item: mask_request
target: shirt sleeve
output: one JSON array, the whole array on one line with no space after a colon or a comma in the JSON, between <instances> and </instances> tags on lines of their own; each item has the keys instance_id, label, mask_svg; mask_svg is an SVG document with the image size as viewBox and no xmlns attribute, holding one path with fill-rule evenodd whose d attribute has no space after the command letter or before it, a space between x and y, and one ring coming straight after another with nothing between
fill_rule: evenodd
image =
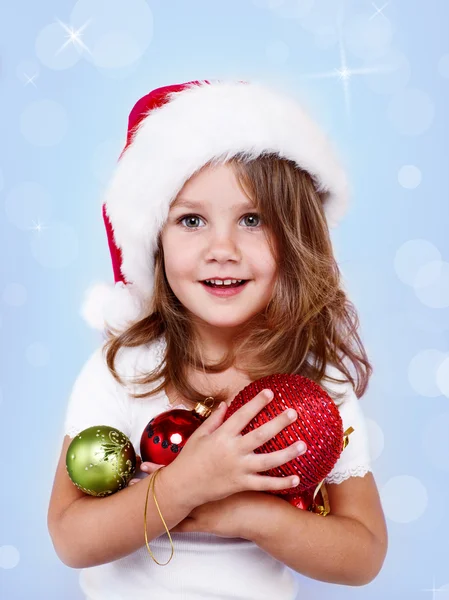
<instances>
[{"instance_id":1,"label":"shirt sleeve","mask_svg":"<svg viewBox=\"0 0 449 600\"><path fill-rule=\"evenodd\" d=\"M349 442L342 452L334 467L330 473L325 479L325 483L333 483L338 484L351 477L362 477L372 470L367 427L365 417L361 407L361 403L352 386L351 382L342 383L326 382L326 387L330 389L338 389L338 392L344 391L344 396L338 402L338 406L343 423L343 431L346 431L351 426L354 430L348 437ZM341 379L345 377L337 368L332 367L333 371L331 376Z\"/></svg>"},{"instance_id":2,"label":"shirt sleeve","mask_svg":"<svg viewBox=\"0 0 449 600\"><path fill-rule=\"evenodd\" d=\"M125 388L118 383L110 372L103 354L103 347L99 347L90 357L83 366L73 386L67 405L64 422L64 434L74 438L81 430L98 425L107 425L116 428L129 437L131 420L129 413Z\"/></svg>"}]
</instances>

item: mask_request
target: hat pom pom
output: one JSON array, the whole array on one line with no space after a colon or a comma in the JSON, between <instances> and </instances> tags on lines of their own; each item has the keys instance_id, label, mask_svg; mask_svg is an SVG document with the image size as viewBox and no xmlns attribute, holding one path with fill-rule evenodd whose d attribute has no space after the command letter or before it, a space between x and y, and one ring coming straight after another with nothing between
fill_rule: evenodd
<instances>
[{"instance_id":1,"label":"hat pom pom","mask_svg":"<svg viewBox=\"0 0 449 600\"><path fill-rule=\"evenodd\" d=\"M81 314L85 321L94 329L104 330L108 326L114 330L123 331L134 323L145 316L145 300L132 284L125 284L122 282L118 282L114 285L103 283L96 284L90 287L86 292L84 301L81 308Z\"/></svg>"}]
</instances>

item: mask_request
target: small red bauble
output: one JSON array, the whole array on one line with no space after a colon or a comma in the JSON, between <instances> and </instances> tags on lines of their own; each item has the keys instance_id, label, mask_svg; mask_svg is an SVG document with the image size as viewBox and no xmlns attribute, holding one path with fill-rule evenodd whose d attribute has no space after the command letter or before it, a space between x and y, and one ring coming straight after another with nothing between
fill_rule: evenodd
<instances>
[{"instance_id":1,"label":"small red bauble","mask_svg":"<svg viewBox=\"0 0 449 600\"><path fill-rule=\"evenodd\" d=\"M341 454L344 446L343 423L338 409L331 397L316 382L297 374L275 374L254 381L241 390L228 408L225 420L265 388L271 389L274 394L273 400L260 411L241 432L244 435L273 419L288 408L294 408L298 414L297 419L268 441L253 451L257 453L271 452L286 448L296 441L303 440L308 448L305 453L280 466L259 474L279 477L280 476L300 475L300 482L298 486L281 490L270 491L270 493L283 496L297 496L314 489L332 470Z\"/></svg>"},{"instance_id":2,"label":"small red bauble","mask_svg":"<svg viewBox=\"0 0 449 600\"><path fill-rule=\"evenodd\" d=\"M213 398L209 397L202 402L198 402L193 410L179 409L175 408L164 412L151 419L145 428L142 434L140 444L140 454L143 462L152 462L166 466L172 462L179 454L190 436L211 413L210 405L213 405Z\"/></svg>"}]
</instances>

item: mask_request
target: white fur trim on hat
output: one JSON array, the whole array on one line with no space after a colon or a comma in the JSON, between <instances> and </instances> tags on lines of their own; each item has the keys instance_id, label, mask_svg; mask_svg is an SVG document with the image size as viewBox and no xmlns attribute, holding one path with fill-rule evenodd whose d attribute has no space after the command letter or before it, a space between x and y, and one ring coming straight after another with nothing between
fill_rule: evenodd
<instances>
[{"instance_id":1,"label":"white fur trim on hat","mask_svg":"<svg viewBox=\"0 0 449 600\"><path fill-rule=\"evenodd\" d=\"M131 284L124 284L118 281L115 285L103 283L99 283L92 286L86 291L85 298L81 310L81 315L92 328L103 330L108 325L119 330L123 330L134 322L145 316L145 299L139 292L136 287Z\"/></svg>"}]
</instances>

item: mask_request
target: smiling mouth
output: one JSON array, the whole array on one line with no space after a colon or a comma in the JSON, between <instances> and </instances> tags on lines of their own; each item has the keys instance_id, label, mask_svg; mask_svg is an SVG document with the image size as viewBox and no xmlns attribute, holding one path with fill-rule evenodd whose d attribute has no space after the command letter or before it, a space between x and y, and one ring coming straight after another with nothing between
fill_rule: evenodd
<instances>
[{"instance_id":1,"label":"smiling mouth","mask_svg":"<svg viewBox=\"0 0 449 600\"><path fill-rule=\"evenodd\" d=\"M200 282L202 283L208 287L216 289L222 289L235 288L240 287L247 283L250 280L242 280L241 283L230 284L228 285L222 284L216 285L209 282L203 281Z\"/></svg>"},{"instance_id":2,"label":"smiling mouth","mask_svg":"<svg viewBox=\"0 0 449 600\"><path fill-rule=\"evenodd\" d=\"M212 285L208 284L203 281L200 282L204 287L209 294L218 297L226 298L238 295L246 286L251 280L246 280L239 284L229 285Z\"/></svg>"}]
</instances>

